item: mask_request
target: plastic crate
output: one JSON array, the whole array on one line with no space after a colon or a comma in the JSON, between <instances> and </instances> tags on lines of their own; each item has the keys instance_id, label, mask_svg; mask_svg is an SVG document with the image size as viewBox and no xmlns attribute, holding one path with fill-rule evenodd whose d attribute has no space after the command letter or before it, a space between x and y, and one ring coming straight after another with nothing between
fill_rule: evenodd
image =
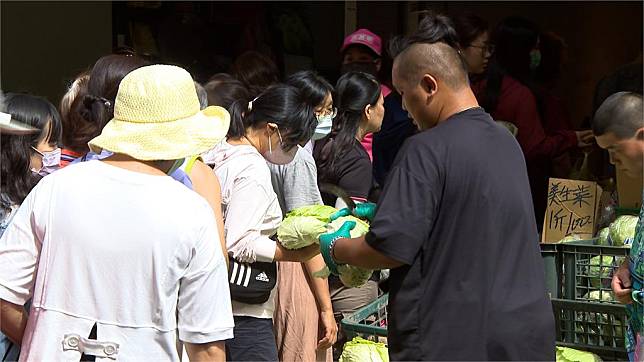
<instances>
[{"instance_id":1,"label":"plastic crate","mask_svg":"<svg viewBox=\"0 0 644 362\"><path fill-rule=\"evenodd\" d=\"M374 301L355 312L342 320L341 325L342 329L347 337L347 340L352 340L356 335L369 340L386 343L387 331L387 314L388 294L383 294Z\"/></svg>"},{"instance_id":2,"label":"plastic crate","mask_svg":"<svg viewBox=\"0 0 644 362\"><path fill-rule=\"evenodd\" d=\"M614 272L628 255L631 249L625 247L603 246L597 245L597 239L590 239L558 244L563 262L563 298L573 300L582 300L592 302L617 303L614 299L611 288L611 280Z\"/></svg>"},{"instance_id":3,"label":"plastic crate","mask_svg":"<svg viewBox=\"0 0 644 362\"><path fill-rule=\"evenodd\" d=\"M606 360L619 360L628 358L625 347L626 321L626 311L624 305L559 299L552 299L552 306L555 317L557 345L589 351L597 354Z\"/></svg>"},{"instance_id":4,"label":"plastic crate","mask_svg":"<svg viewBox=\"0 0 644 362\"><path fill-rule=\"evenodd\" d=\"M550 298L559 298L562 294L562 264L561 257L558 246L560 244L541 243L540 245L542 258L544 263L546 286Z\"/></svg>"}]
</instances>

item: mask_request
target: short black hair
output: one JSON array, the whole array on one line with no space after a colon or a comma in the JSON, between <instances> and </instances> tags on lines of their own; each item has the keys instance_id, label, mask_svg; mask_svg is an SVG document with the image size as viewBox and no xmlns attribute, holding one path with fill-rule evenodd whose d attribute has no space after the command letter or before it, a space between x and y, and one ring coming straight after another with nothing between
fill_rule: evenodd
<instances>
[{"instance_id":1,"label":"short black hair","mask_svg":"<svg viewBox=\"0 0 644 362\"><path fill-rule=\"evenodd\" d=\"M459 51L459 38L450 19L443 15L435 15L429 12L420 22L417 30L411 36L393 38L389 45L389 52L393 58L409 54L413 61L407 61L403 68L408 77L417 75L428 70L440 77L444 82L454 89L458 89L464 86L469 86L467 66Z\"/></svg>"},{"instance_id":2,"label":"short black hair","mask_svg":"<svg viewBox=\"0 0 644 362\"><path fill-rule=\"evenodd\" d=\"M600 136L608 133L612 133L620 139L625 139L633 137L638 129L644 127L643 98L641 94L630 92L619 92L611 95L603 102L596 112L592 121L592 128L595 136Z\"/></svg>"},{"instance_id":3,"label":"short black hair","mask_svg":"<svg viewBox=\"0 0 644 362\"><path fill-rule=\"evenodd\" d=\"M415 44L423 43L425 44L444 43L455 49L459 48L459 38L457 33L450 18L443 15L428 12L419 23L418 28L412 35L406 37L398 36L391 39L389 43L389 52L392 58L396 57L411 46Z\"/></svg>"}]
</instances>

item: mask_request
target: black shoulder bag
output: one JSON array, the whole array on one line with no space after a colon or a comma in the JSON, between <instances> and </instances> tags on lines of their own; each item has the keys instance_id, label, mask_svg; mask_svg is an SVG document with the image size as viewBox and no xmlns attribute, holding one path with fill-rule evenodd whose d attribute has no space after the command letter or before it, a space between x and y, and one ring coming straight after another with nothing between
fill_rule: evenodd
<instances>
[{"instance_id":1,"label":"black shoulder bag","mask_svg":"<svg viewBox=\"0 0 644 362\"><path fill-rule=\"evenodd\" d=\"M248 304L260 304L264 303L269 299L272 289L275 288L277 280L277 266L276 262L265 262L243 263L237 261L229 256L229 283L231 296L232 300Z\"/></svg>"}]
</instances>

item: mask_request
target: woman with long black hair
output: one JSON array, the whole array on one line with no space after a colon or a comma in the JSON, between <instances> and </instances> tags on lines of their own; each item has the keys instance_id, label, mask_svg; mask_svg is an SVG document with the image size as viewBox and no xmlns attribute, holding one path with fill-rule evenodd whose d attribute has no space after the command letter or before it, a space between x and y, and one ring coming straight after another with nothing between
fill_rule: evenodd
<instances>
[{"instance_id":1,"label":"woman with long black hair","mask_svg":"<svg viewBox=\"0 0 644 362\"><path fill-rule=\"evenodd\" d=\"M348 72L338 80L335 89L334 105L338 108L331 133L315 143L314 154L318 171L318 182L334 184L345 190L350 198L358 203L367 201L374 185L372 167L369 157L361 142L366 134L380 130L384 114L384 102L380 85L374 76L360 72ZM350 288L343 286L338 277L332 276L328 280L334 314L338 321L377 298L378 294L378 284L373 278L360 288ZM345 207L344 202L332 195L322 193L324 204L341 208ZM346 339L341 332L334 347L334 359L338 359Z\"/></svg>"},{"instance_id":2,"label":"woman with long black hair","mask_svg":"<svg viewBox=\"0 0 644 362\"><path fill-rule=\"evenodd\" d=\"M8 93L0 103L1 110L5 113L10 114L11 118L23 124L34 128L37 132L21 135L11 135L2 133L0 142L2 146L0 151L0 237L10 224L21 204L32 189L42 177L58 169L60 161L60 150L59 146L62 130L60 116L56 109L50 102L43 98L30 95ZM0 357L2 361L9 360L17 360L19 353L19 344L15 344L6 336L0 333Z\"/></svg>"},{"instance_id":3,"label":"woman with long black hair","mask_svg":"<svg viewBox=\"0 0 644 362\"><path fill-rule=\"evenodd\" d=\"M252 100L238 99L230 106L231 122L226 140L220 142L210 153L210 162L221 184L226 243L232 271L231 293L235 323L234 338L226 343L227 360L240 361L274 361L278 359L272 319L275 307L277 268L275 262L280 261L304 262L319 254L317 245L295 250L284 249L273 237L282 219L282 212L271 182L271 175L267 163L287 164L294 159L300 142L311 137L315 128L314 110L304 100L298 88L282 84L269 87ZM249 277L251 270L261 271L257 276Z\"/></svg>"},{"instance_id":4,"label":"woman with long black hair","mask_svg":"<svg viewBox=\"0 0 644 362\"><path fill-rule=\"evenodd\" d=\"M333 121L333 126L330 134L316 143L314 149L314 157L316 161L318 170L318 182L335 184L345 190L354 201L361 202L366 202L372 189L373 181L372 166L367 152L361 147L360 142L366 134L376 132L380 129L384 113L383 98L379 83L373 75L360 72L349 72L342 76L336 84L336 94L334 102L337 108L337 114ZM324 203L331 206L345 207L331 195L322 193Z\"/></svg>"},{"instance_id":5,"label":"woman with long black hair","mask_svg":"<svg viewBox=\"0 0 644 362\"><path fill-rule=\"evenodd\" d=\"M562 130L549 133L544 130L543 121L544 114L543 103L533 83L533 74L541 60L539 45L539 31L536 25L526 19L518 17L510 17L501 21L492 33L491 41L495 48L485 78L471 85L481 105L495 120L510 122L518 128L517 138L525 157L529 175L537 226L541 229L546 203L548 177L551 173L551 159L577 147L589 146L593 140L592 131L582 131Z\"/></svg>"},{"instance_id":6,"label":"woman with long black hair","mask_svg":"<svg viewBox=\"0 0 644 362\"><path fill-rule=\"evenodd\" d=\"M274 323L279 357L280 361L316 361L332 360L329 348L336 341L337 329L334 317L327 278L315 278L314 274L325 266L322 256L318 255L304 263L279 262L278 289ZM306 149L298 145L294 160L286 165L269 164L273 186L284 214L296 208L309 205L323 204L317 184L317 169L312 154ZM324 78L312 71L300 71L286 78L286 84L296 87L302 93L302 99L314 110L312 122L318 125L312 139L320 138L330 132L332 121L335 111L332 98L333 88ZM305 134L299 145L309 142L311 135Z\"/></svg>"}]
</instances>

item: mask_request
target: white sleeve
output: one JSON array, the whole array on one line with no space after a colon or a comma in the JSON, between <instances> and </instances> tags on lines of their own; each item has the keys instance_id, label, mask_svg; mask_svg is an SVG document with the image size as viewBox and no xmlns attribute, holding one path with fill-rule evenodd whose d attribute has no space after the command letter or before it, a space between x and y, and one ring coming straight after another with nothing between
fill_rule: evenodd
<instances>
[{"instance_id":1,"label":"white sleeve","mask_svg":"<svg viewBox=\"0 0 644 362\"><path fill-rule=\"evenodd\" d=\"M21 205L11 223L0 239L0 299L19 305L23 305L29 300L36 273L38 260L42 244L41 234L36 229L36 218L34 214L34 205L39 184L34 188Z\"/></svg>"},{"instance_id":2,"label":"white sleeve","mask_svg":"<svg viewBox=\"0 0 644 362\"><path fill-rule=\"evenodd\" d=\"M228 281L228 272L221 248L213 216L203 221L200 234L190 251L192 256L180 282L178 304L178 321L179 339L184 342L191 343L206 343L225 340L233 338L233 331L234 323Z\"/></svg>"},{"instance_id":3,"label":"white sleeve","mask_svg":"<svg viewBox=\"0 0 644 362\"><path fill-rule=\"evenodd\" d=\"M274 234L282 216L278 202L269 180L268 190L252 178L243 178L235 185L226 209L225 222L225 231L227 248L234 258L240 262L251 263L256 261L265 262L273 261L276 249L276 242L268 237Z\"/></svg>"}]
</instances>

